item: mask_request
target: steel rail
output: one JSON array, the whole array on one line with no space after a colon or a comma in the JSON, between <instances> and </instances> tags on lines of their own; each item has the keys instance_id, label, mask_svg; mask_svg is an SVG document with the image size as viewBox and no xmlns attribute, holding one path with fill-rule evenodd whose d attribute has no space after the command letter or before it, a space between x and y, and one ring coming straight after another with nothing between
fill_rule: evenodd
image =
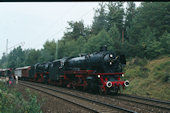
<instances>
[{"instance_id":1,"label":"steel rail","mask_svg":"<svg viewBox=\"0 0 170 113\"><path fill-rule=\"evenodd\" d=\"M170 108L165 107L152 104L144 103L145 102L140 102L133 100L122 98L121 97L109 96L111 98L115 98L121 100L135 103L149 106L157 108L162 109L170 110ZM133 97L131 98L139 99L144 101L146 100L141 97L141 98L136 97L138 98ZM124 96L124 94L120 94L122 95L118 95L120 96ZM131 95L127 96L125 97L131 97ZM149 102L148 98L147 101ZM154 102L156 102L155 100ZM159 102L158 103L159 105ZM166 104L167 104L167 103L166 102ZM169 103L168 102L168 104L169 104Z\"/></svg>"},{"instance_id":2,"label":"steel rail","mask_svg":"<svg viewBox=\"0 0 170 113\"><path fill-rule=\"evenodd\" d=\"M122 94L119 96L124 96L138 99L144 100L151 101L159 103L166 104L170 105L170 101L164 101L156 99L149 98L138 96L130 95L126 94Z\"/></svg>"},{"instance_id":3,"label":"steel rail","mask_svg":"<svg viewBox=\"0 0 170 113\"><path fill-rule=\"evenodd\" d=\"M131 102L135 103L149 106L158 108L163 109L170 110L170 108L160 106L146 103L136 101L127 99L119 98L118 99L125 101Z\"/></svg>"},{"instance_id":4,"label":"steel rail","mask_svg":"<svg viewBox=\"0 0 170 113\"><path fill-rule=\"evenodd\" d=\"M43 88L57 92L62 93L66 95L72 96L78 98L92 102L96 103L109 107L118 109L126 112L133 113L138 113L135 111L129 110L125 108L119 107L121 106L112 105L101 102L87 98L72 94L61 91L55 89L49 88L35 84L32 84L27 82L26 84L28 84ZM21 84L23 84L22 82Z\"/></svg>"}]
</instances>

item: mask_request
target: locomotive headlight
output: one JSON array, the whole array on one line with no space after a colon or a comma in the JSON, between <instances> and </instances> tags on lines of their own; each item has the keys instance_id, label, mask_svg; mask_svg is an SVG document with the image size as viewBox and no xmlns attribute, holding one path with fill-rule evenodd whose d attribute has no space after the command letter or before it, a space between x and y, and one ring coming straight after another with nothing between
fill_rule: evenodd
<instances>
[{"instance_id":1,"label":"locomotive headlight","mask_svg":"<svg viewBox=\"0 0 170 113\"><path fill-rule=\"evenodd\" d=\"M126 75L122 74L122 78L123 77Z\"/></svg>"},{"instance_id":2,"label":"locomotive headlight","mask_svg":"<svg viewBox=\"0 0 170 113\"><path fill-rule=\"evenodd\" d=\"M100 78L100 75L98 75L98 78Z\"/></svg>"},{"instance_id":3,"label":"locomotive headlight","mask_svg":"<svg viewBox=\"0 0 170 113\"><path fill-rule=\"evenodd\" d=\"M113 57L112 53L111 55L110 53L110 57Z\"/></svg>"},{"instance_id":4,"label":"locomotive headlight","mask_svg":"<svg viewBox=\"0 0 170 113\"><path fill-rule=\"evenodd\" d=\"M110 65L112 65L112 62L110 62Z\"/></svg>"}]
</instances>

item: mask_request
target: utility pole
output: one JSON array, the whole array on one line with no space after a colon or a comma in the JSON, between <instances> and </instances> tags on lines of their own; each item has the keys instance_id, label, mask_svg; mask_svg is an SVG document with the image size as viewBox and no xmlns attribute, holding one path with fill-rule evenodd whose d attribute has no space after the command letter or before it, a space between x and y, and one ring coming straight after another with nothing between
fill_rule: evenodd
<instances>
[{"instance_id":1,"label":"utility pole","mask_svg":"<svg viewBox=\"0 0 170 113\"><path fill-rule=\"evenodd\" d=\"M6 41L6 56L8 53L8 38Z\"/></svg>"},{"instance_id":2,"label":"utility pole","mask_svg":"<svg viewBox=\"0 0 170 113\"><path fill-rule=\"evenodd\" d=\"M9 50L10 50L18 46L24 46L25 42L22 42L10 47L8 47L8 38L6 41L6 50L5 55L7 55Z\"/></svg>"},{"instance_id":3,"label":"utility pole","mask_svg":"<svg viewBox=\"0 0 170 113\"><path fill-rule=\"evenodd\" d=\"M122 31L122 45L124 42L124 31Z\"/></svg>"},{"instance_id":4,"label":"utility pole","mask_svg":"<svg viewBox=\"0 0 170 113\"><path fill-rule=\"evenodd\" d=\"M56 43L56 59L58 59L58 40Z\"/></svg>"}]
</instances>

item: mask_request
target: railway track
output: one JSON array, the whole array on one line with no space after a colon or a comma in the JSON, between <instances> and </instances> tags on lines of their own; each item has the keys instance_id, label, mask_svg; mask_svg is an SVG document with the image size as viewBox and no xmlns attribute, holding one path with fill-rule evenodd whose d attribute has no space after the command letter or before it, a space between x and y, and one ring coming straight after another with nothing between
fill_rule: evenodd
<instances>
[{"instance_id":1,"label":"railway track","mask_svg":"<svg viewBox=\"0 0 170 113\"><path fill-rule=\"evenodd\" d=\"M85 97L102 102L112 105L120 106L126 109L130 109L130 110L138 112L151 113L168 113L170 112L169 107L169 102L163 101L162 100L159 104L159 100L150 99L154 101L155 102L151 102L146 98L142 98L142 97L128 95L122 94L118 96L114 96L106 95L103 96L84 92L72 89L70 89L59 87L48 85L43 84L43 86L50 87L48 88L53 88L59 90L61 90L68 93L73 94L74 94ZM42 84L36 83L34 83L40 85ZM136 97L136 99L134 98ZM140 99L137 99L138 98Z\"/></svg>"},{"instance_id":2,"label":"railway track","mask_svg":"<svg viewBox=\"0 0 170 113\"><path fill-rule=\"evenodd\" d=\"M72 94L67 92L65 92L52 88L46 87L45 85L41 84L41 86L34 83L26 82L20 82L20 84L25 86L42 92L47 94L64 100L79 106L89 110L96 113L114 113L121 112L119 113L123 112L123 113L125 112L136 113L135 111L129 110L125 108L122 107L109 104L95 100L81 96Z\"/></svg>"},{"instance_id":3,"label":"railway track","mask_svg":"<svg viewBox=\"0 0 170 113\"><path fill-rule=\"evenodd\" d=\"M111 97L120 99L121 100L133 102L138 104L142 104L153 107L161 109L170 111L170 102L168 101L163 101L155 99L147 98L138 96L123 94L122 94L118 96L111 96Z\"/></svg>"}]
</instances>

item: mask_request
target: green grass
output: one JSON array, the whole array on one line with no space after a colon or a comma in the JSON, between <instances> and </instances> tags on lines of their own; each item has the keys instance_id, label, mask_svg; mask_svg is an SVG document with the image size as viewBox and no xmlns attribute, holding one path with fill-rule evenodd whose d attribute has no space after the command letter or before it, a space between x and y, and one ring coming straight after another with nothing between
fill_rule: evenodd
<instances>
[{"instance_id":1,"label":"green grass","mask_svg":"<svg viewBox=\"0 0 170 113\"><path fill-rule=\"evenodd\" d=\"M42 113L41 108L41 104L37 102L37 96L34 94L30 93L29 89L26 90L28 98L27 100L24 99L22 94L19 92L15 90L17 89L13 88L8 88L8 87L3 84L5 83L0 82L0 113Z\"/></svg>"},{"instance_id":2,"label":"green grass","mask_svg":"<svg viewBox=\"0 0 170 113\"><path fill-rule=\"evenodd\" d=\"M137 58L129 60L125 68L125 78L123 79L127 79L130 81L130 85L122 92L124 93L138 95L142 96L155 98L163 100L169 100L170 102L170 57L168 56L162 56L157 59L151 61L144 59Z\"/></svg>"}]
</instances>

